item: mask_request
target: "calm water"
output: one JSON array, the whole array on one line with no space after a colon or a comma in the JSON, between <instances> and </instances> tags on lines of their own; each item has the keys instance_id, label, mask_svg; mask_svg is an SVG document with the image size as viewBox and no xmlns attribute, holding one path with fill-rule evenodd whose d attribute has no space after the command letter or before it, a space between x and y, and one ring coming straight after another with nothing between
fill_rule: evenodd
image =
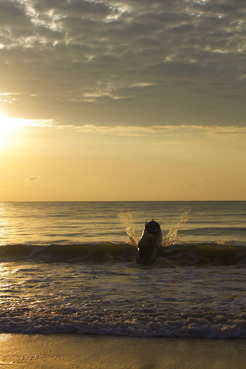
<instances>
[{"instance_id":1,"label":"calm water","mask_svg":"<svg viewBox=\"0 0 246 369\"><path fill-rule=\"evenodd\" d=\"M47 333L67 332L120 335L143 337L154 337L246 338L246 202L40 202L0 203L0 267L1 271L0 288L0 332ZM163 231L163 255L151 266L140 266L135 263L136 245L146 221L153 218L160 223Z\"/></svg>"}]
</instances>

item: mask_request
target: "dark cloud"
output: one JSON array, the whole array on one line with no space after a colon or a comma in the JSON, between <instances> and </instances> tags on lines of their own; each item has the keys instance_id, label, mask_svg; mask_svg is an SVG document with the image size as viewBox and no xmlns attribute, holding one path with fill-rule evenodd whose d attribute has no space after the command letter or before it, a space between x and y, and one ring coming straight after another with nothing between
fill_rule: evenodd
<instances>
[{"instance_id":1,"label":"dark cloud","mask_svg":"<svg viewBox=\"0 0 246 369\"><path fill-rule=\"evenodd\" d=\"M0 17L1 27L9 26L15 28L20 26L25 26L26 24L26 15L25 10L20 4L7 0L1 0L0 5Z\"/></svg>"},{"instance_id":2,"label":"dark cloud","mask_svg":"<svg viewBox=\"0 0 246 369\"><path fill-rule=\"evenodd\" d=\"M224 0L202 1L183 0L163 1L131 0L125 1L41 0L31 0L25 1L0 1L0 21L2 26L0 33L0 65L2 92L19 93L15 103L11 105L11 111L18 115L24 108L28 117L42 118L54 118L64 123L77 124L89 123L98 124L141 124L146 125L167 123L180 124L232 124L243 125L246 111L244 102L246 73L245 56L246 49L245 40L246 25L245 16L245 2ZM32 94L38 95L35 99L29 99Z\"/></svg>"}]
</instances>

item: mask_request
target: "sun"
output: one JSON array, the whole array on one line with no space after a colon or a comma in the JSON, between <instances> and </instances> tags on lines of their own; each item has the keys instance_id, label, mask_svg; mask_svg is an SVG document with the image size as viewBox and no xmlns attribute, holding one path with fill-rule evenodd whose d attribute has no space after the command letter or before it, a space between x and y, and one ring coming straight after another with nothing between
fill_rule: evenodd
<instances>
[{"instance_id":1,"label":"sun","mask_svg":"<svg viewBox=\"0 0 246 369\"><path fill-rule=\"evenodd\" d=\"M7 143L11 137L19 135L25 131L25 129L29 129L37 127L53 127L53 119L28 119L24 118L8 117L0 113L0 145Z\"/></svg>"},{"instance_id":2,"label":"sun","mask_svg":"<svg viewBox=\"0 0 246 369\"><path fill-rule=\"evenodd\" d=\"M9 135L13 132L13 126L9 120L9 118L1 114L0 115L0 138L3 139Z\"/></svg>"},{"instance_id":3,"label":"sun","mask_svg":"<svg viewBox=\"0 0 246 369\"><path fill-rule=\"evenodd\" d=\"M5 116L2 114L0 114L0 144L4 144L8 142L9 138L17 133L19 128L21 127L21 123L19 119L17 118L12 118Z\"/></svg>"},{"instance_id":4,"label":"sun","mask_svg":"<svg viewBox=\"0 0 246 369\"><path fill-rule=\"evenodd\" d=\"M1 144L6 143L8 137L13 133L13 129L14 129L12 125L10 124L9 123L8 118L4 116L1 113L0 118L0 142Z\"/></svg>"}]
</instances>

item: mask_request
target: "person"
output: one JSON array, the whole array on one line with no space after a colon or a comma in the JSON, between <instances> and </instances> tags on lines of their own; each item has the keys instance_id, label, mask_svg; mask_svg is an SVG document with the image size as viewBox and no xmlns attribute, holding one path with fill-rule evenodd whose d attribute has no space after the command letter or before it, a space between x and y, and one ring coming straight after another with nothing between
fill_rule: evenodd
<instances>
[{"instance_id":1,"label":"person","mask_svg":"<svg viewBox=\"0 0 246 369\"><path fill-rule=\"evenodd\" d=\"M144 230L141 238L138 244L137 260L140 262L151 262L155 260L157 256L162 243L162 235L161 228L158 222L157 222L152 219L152 221L148 222L146 221Z\"/></svg>"}]
</instances>

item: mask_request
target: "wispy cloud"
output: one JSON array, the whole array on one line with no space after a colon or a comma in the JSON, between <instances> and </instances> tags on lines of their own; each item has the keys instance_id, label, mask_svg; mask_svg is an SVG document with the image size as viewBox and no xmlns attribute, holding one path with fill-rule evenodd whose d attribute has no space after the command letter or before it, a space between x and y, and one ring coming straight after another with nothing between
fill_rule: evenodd
<instances>
[{"instance_id":1,"label":"wispy cloud","mask_svg":"<svg viewBox=\"0 0 246 369\"><path fill-rule=\"evenodd\" d=\"M202 179L201 180L200 182L202 183L205 183L209 181L210 181L210 177L206 177Z\"/></svg>"},{"instance_id":2,"label":"wispy cloud","mask_svg":"<svg viewBox=\"0 0 246 369\"><path fill-rule=\"evenodd\" d=\"M2 116L1 114L0 120L1 118L1 123L3 123L8 126L13 128L26 127L52 127L54 122L53 121L52 119L33 119L19 118Z\"/></svg>"},{"instance_id":3,"label":"wispy cloud","mask_svg":"<svg viewBox=\"0 0 246 369\"><path fill-rule=\"evenodd\" d=\"M26 178L26 182L33 182L38 180L39 178L40 180L40 175L33 175L35 176L30 176Z\"/></svg>"},{"instance_id":4,"label":"wispy cloud","mask_svg":"<svg viewBox=\"0 0 246 369\"><path fill-rule=\"evenodd\" d=\"M79 132L84 133L89 133L113 135L122 136L139 136L156 135L169 133L173 132L179 134L185 133L186 135L190 135L198 137L200 136L213 137L222 137L226 135L231 136L246 135L246 127L236 127L232 126L228 127L224 126L211 126L189 125L176 125L142 126L98 126L91 124L86 125L74 126L67 126L74 129L75 129Z\"/></svg>"}]
</instances>

